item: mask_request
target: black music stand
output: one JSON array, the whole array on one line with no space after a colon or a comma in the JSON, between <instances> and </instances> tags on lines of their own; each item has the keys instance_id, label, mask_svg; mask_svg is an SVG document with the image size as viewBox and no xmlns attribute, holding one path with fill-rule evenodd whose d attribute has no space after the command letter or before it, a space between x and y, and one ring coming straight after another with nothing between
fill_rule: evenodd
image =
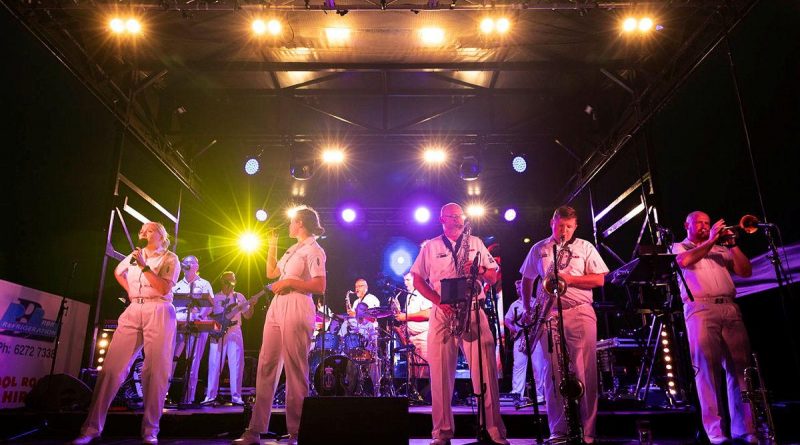
<instances>
[{"instance_id":1,"label":"black music stand","mask_svg":"<svg viewBox=\"0 0 800 445\"><path fill-rule=\"evenodd\" d=\"M181 397L182 401L177 404L178 410L199 408L201 405L191 400L187 400L188 394L188 388L198 336L200 332L191 319L191 312L193 308L213 307L213 303L202 297L202 293L193 295L188 294L173 294L173 307L180 308L186 307L187 311L186 330L180 335L184 335L185 343L184 349L187 359L185 363L185 367L182 385L183 392ZM190 339L195 340L193 341L189 344Z\"/></svg>"}]
</instances>

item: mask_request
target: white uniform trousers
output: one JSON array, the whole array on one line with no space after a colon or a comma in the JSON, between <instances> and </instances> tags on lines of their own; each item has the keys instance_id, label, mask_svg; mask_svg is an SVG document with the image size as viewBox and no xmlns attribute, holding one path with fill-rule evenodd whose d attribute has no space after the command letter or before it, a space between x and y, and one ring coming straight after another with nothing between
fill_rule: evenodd
<instances>
[{"instance_id":1,"label":"white uniform trousers","mask_svg":"<svg viewBox=\"0 0 800 445\"><path fill-rule=\"evenodd\" d=\"M524 349L524 345L525 339L521 336L513 345L512 389L511 392L522 397L526 396L525 389L527 382L528 359ZM544 381L546 377L543 371L545 359L545 350L538 345L530 344L533 349L531 356L531 360L533 367L533 374L535 379L537 399L544 397ZM519 351L522 344L523 351Z\"/></svg>"},{"instance_id":2,"label":"white uniform trousers","mask_svg":"<svg viewBox=\"0 0 800 445\"><path fill-rule=\"evenodd\" d=\"M148 435L157 436L171 371L173 346L175 340L176 328L175 309L170 302L162 300L150 300L144 303L131 303L119 317L118 326L109 345L104 363L97 380L88 416L81 429L82 435L94 435L102 433L108 409L118 391L128 374L138 352L144 347L144 359L141 376L143 389L144 409L141 431L143 437Z\"/></svg>"},{"instance_id":3,"label":"white uniform trousers","mask_svg":"<svg viewBox=\"0 0 800 445\"><path fill-rule=\"evenodd\" d=\"M563 311L565 336L572 369L577 377L584 385L584 394L579 403L579 412L583 427L584 441L592 444L595 438L598 404L596 347L597 321L593 307L589 304L583 304ZM542 331L537 348L541 348L545 356L541 373L544 377L544 388L548 421L551 437L567 435L568 431L568 424L561 395L558 389L561 379L559 360L555 345L558 340L557 323L552 321L549 327L554 344L553 351L549 350L547 328Z\"/></svg>"},{"instance_id":4,"label":"white uniform trousers","mask_svg":"<svg viewBox=\"0 0 800 445\"><path fill-rule=\"evenodd\" d=\"M192 350L193 356L188 381L187 393L184 396L184 401L188 403L194 402L196 394L196 390L199 373L199 369L206 347L208 336L207 332L198 333L195 341L195 335L177 334L174 355L176 358L183 354L187 354ZM174 375L175 370L175 364L173 364L172 371ZM183 377L182 375L176 377Z\"/></svg>"},{"instance_id":5,"label":"white uniform trousers","mask_svg":"<svg viewBox=\"0 0 800 445\"><path fill-rule=\"evenodd\" d=\"M431 318L428 336L428 357L431 378L432 414L433 426L432 435L433 439L451 439L454 435L454 419L451 404L455 381L456 366L459 346L463 348L470 367L474 392L480 391L478 368L478 325L472 312L470 332L462 334L462 338L454 338L449 334L447 318L437 305L431 309ZM487 430L493 440L505 439L506 431L500 413L498 380L494 340L484 312L479 310L483 377L486 388L485 398L486 422Z\"/></svg>"},{"instance_id":6,"label":"white uniform trousers","mask_svg":"<svg viewBox=\"0 0 800 445\"><path fill-rule=\"evenodd\" d=\"M276 296L271 304L266 316L258 364L256 391L256 400L248 429L253 432L262 433L267 431L275 392L281 371L286 366L286 420L288 433L296 436L298 432L303 402L309 391L308 376L309 372L308 355L315 318L315 308L311 296L293 293Z\"/></svg>"},{"instance_id":7,"label":"white uniform trousers","mask_svg":"<svg viewBox=\"0 0 800 445\"><path fill-rule=\"evenodd\" d=\"M217 398L219 386L219 379L221 372L224 367L226 356L229 369L230 391L232 400L241 400L244 358L243 338L242 334L241 327L237 325L230 328L220 341L211 340L209 350L208 381L206 396L206 400L212 400Z\"/></svg>"},{"instance_id":8,"label":"white uniform trousers","mask_svg":"<svg viewBox=\"0 0 800 445\"><path fill-rule=\"evenodd\" d=\"M746 329L741 316L740 308L730 299L726 298L722 304L715 304L713 299L684 303L684 311L692 363L697 371L695 378L700 403L702 423L711 442L720 442L727 436L722 432L720 409L717 397L722 385L727 385L727 396L731 421L731 435L735 438L748 434L755 434L750 406L741 401L741 388L745 387L744 370L749 364L750 347ZM726 372L726 382L721 381L720 375L723 368Z\"/></svg>"}]
</instances>

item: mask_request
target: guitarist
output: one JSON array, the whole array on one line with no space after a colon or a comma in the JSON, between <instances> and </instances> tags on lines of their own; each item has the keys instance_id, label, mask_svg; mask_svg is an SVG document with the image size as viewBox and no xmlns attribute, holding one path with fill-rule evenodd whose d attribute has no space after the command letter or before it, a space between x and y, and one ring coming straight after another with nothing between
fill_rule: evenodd
<instances>
[{"instance_id":1,"label":"guitarist","mask_svg":"<svg viewBox=\"0 0 800 445\"><path fill-rule=\"evenodd\" d=\"M248 319L252 317L255 307L240 293L235 291L236 279L235 272L227 271L221 275L222 285L221 291L214 295L214 318L229 320L231 324L222 332L222 336L218 338L211 336L208 372L208 383L206 397L202 404L210 404L216 400L219 387L219 377L227 356L229 370L231 402L236 405L244 405L241 394L243 374L244 354L243 338L241 327L241 315Z\"/></svg>"}]
</instances>

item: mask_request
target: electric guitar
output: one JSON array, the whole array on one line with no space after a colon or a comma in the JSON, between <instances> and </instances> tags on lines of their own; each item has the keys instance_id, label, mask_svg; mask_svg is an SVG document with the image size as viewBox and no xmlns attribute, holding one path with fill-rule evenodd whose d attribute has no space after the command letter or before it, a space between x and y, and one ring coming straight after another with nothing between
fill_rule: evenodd
<instances>
[{"instance_id":1,"label":"electric guitar","mask_svg":"<svg viewBox=\"0 0 800 445\"><path fill-rule=\"evenodd\" d=\"M236 315L246 310L257 302L260 297L264 296L268 292L272 291L266 286L264 289L254 295L248 300L240 304L232 303L226 307L224 309L222 313L209 315L209 318L213 320L219 325L219 329L209 333L210 336L218 340L223 337L229 328L238 324L238 321L232 320Z\"/></svg>"}]
</instances>

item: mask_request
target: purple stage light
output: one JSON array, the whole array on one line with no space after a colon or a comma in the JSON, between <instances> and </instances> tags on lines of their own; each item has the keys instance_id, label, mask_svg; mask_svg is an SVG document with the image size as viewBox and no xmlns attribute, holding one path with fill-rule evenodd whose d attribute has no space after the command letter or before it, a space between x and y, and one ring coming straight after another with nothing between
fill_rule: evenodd
<instances>
[{"instance_id":1,"label":"purple stage light","mask_svg":"<svg viewBox=\"0 0 800 445\"><path fill-rule=\"evenodd\" d=\"M517 218L517 212L514 208L510 208L505 211L504 215L504 219L509 222L513 221Z\"/></svg>"},{"instance_id":2,"label":"purple stage light","mask_svg":"<svg viewBox=\"0 0 800 445\"><path fill-rule=\"evenodd\" d=\"M423 224L429 222L431 217L431 214L429 209L425 207L418 207L414 213L414 218L418 223Z\"/></svg>"},{"instance_id":3,"label":"purple stage light","mask_svg":"<svg viewBox=\"0 0 800 445\"><path fill-rule=\"evenodd\" d=\"M345 208L341 213L342 220L347 223L351 223L355 220L357 215L355 210L351 208Z\"/></svg>"}]
</instances>

